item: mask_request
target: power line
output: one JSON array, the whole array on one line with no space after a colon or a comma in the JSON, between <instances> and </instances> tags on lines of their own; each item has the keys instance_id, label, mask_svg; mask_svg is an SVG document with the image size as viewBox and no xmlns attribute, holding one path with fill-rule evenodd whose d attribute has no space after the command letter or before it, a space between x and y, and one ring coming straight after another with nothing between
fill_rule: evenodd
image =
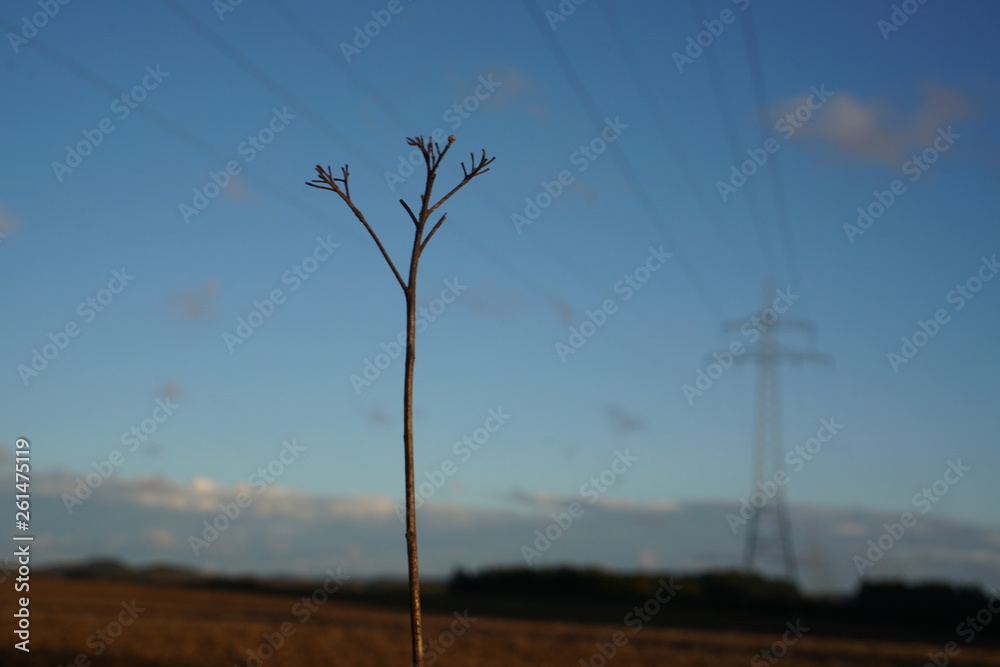
<instances>
[{"instance_id":1,"label":"power line","mask_svg":"<svg viewBox=\"0 0 1000 667\"><path fill-rule=\"evenodd\" d=\"M291 27L302 35L333 64L343 71L357 85L374 99L376 103L384 109L400 129L407 133L413 134L412 126L401 111L373 85L365 79L357 75L353 68L349 67L329 46L320 34L299 18L279 0L269 0L270 4ZM578 265L542 239L538 237L532 237L532 241L538 244L567 269L578 276L590 280L594 278ZM503 215L509 212L498 200L480 189L475 194L485 201L497 212ZM480 246L476 249L486 256L493 255ZM494 255L492 261L499 262L499 258ZM462 237L471 245L471 241L466 237ZM514 272L512 268L507 265L509 271ZM539 287L532 284L533 289Z\"/></svg>"},{"instance_id":2,"label":"power line","mask_svg":"<svg viewBox=\"0 0 1000 667\"><path fill-rule=\"evenodd\" d=\"M306 118L313 120L318 116L310 111L301 101L253 65L246 56L220 39L199 23L197 19L178 8L182 20L233 60L260 83L281 98L290 100ZM224 163L231 159L232 155L222 152L183 126L158 113L147 106L140 106L135 110L169 134L215 162ZM75 61L36 37L32 43L45 57L96 89L113 97L120 95L120 88ZM524 284L534 293L547 295L554 304L561 298L520 272L456 227L454 231L459 238L499 268ZM265 178L247 176L264 191L328 228L329 215L318 210L300 200L278 185ZM370 156L348 143L347 147L362 158L363 163L377 173L378 167ZM359 232L346 228L341 230L349 235L354 242L364 242ZM0 23L6 30L17 31L16 27L0 17ZM332 134L335 141L342 141L335 129L326 125L325 130ZM620 345L628 353L635 354L634 345ZM609 339L621 343L617 337L606 334ZM169 7L173 0L160 0ZM642 362L648 362L648 356L642 356Z\"/></svg>"},{"instance_id":3,"label":"power line","mask_svg":"<svg viewBox=\"0 0 1000 667\"><path fill-rule=\"evenodd\" d=\"M311 28L278 0L269 1L291 28L302 35L333 64L347 73L349 77L375 100L404 132L411 132L411 125L402 112L397 108L373 85L355 73L326 43L321 35ZM459 228L455 233L460 239L507 273L527 286L532 292L548 296L549 302L558 303L562 301L560 296L548 290L521 272L487 248L476 242ZM606 289L594 276L538 235L531 235L530 239L559 264L592 286L601 290ZM476 195L498 213L505 216L509 212L500 201L481 188L476 190ZM632 350L634 343L626 343L608 332L608 338ZM649 324L655 326L647 319L642 311L636 311L633 315ZM648 354L655 354L650 350L644 350Z\"/></svg>"},{"instance_id":4,"label":"power line","mask_svg":"<svg viewBox=\"0 0 1000 667\"><path fill-rule=\"evenodd\" d=\"M787 266L793 282L798 289L802 290L802 281L794 248L787 202L781 173L778 153L774 153L769 158L768 170L779 232ZM767 106L767 99L764 74L760 58L753 17L753 8L748 5L746 19L743 23L746 49L748 57L752 83L759 114L763 113ZM760 120L761 137L763 141L768 138L766 123L761 115Z\"/></svg>"},{"instance_id":5,"label":"power line","mask_svg":"<svg viewBox=\"0 0 1000 667\"><path fill-rule=\"evenodd\" d=\"M224 153L183 126L158 113L147 105L140 105L135 108L136 112L147 119L170 135L216 163L223 164L234 158L231 154ZM37 49L43 56L97 90L116 99L121 93L121 88L76 62L36 36L32 41L32 48ZM265 178L247 175L248 179L256 183L262 190L307 216L316 219L326 228L328 216L303 202L280 186ZM0 25L11 32L19 29L0 17ZM361 237L360 233L353 233L352 238L360 243Z\"/></svg>"},{"instance_id":6,"label":"power line","mask_svg":"<svg viewBox=\"0 0 1000 667\"><path fill-rule=\"evenodd\" d=\"M220 38L195 17L179 6L176 0L160 0L161 4L165 5L189 27L197 33L277 97L294 106L301 115L339 144L355 155L373 172L379 173L379 165L364 151L333 126L320 114L315 112L302 100L257 66L239 50Z\"/></svg>"},{"instance_id":7,"label":"power line","mask_svg":"<svg viewBox=\"0 0 1000 667\"><path fill-rule=\"evenodd\" d=\"M632 186L650 224L674 250L674 254L680 267L708 307L713 311L721 315L720 307L664 220L655 203L639 179L629 160L616 144L608 144L608 150L621 171ZM531 16L542 39L573 91L583 109L596 128L600 129L604 122L594 102L566 54L555 39L551 30L547 29L543 16L534 0L523 0L524 5Z\"/></svg>"},{"instance_id":8,"label":"power line","mask_svg":"<svg viewBox=\"0 0 1000 667\"><path fill-rule=\"evenodd\" d=\"M380 168L376 161L367 153L348 140L303 101L254 64L249 58L205 26L202 22L179 6L175 0L160 0L188 26L252 77L260 84L280 98L289 102L308 120L325 132L337 143L359 158L367 168L378 175ZM481 254L497 267L532 287L533 291L543 293L548 292L543 287L513 268L508 263L500 261L498 256L476 243L459 230L456 235L465 243ZM397 111L393 119L406 126L407 124ZM293 19L288 22L294 27L302 23ZM289 19L291 13L278 10L280 14ZM551 299L558 299L557 295L549 293ZM329 50L324 48L323 52L329 57Z\"/></svg>"},{"instance_id":9,"label":"power line","mask_svg":"<svg viewBox=\"0 0 1000 667\"><path fill-rule=\"evenodd\" d=\"M189 130L146 106L139 106L135 110L173 137L214 161L222 163L232 159L232 155L222 152ZM45 57L97 90L112 97L120 96L121 88L68 57L36 36L32 41L32 47L37 49ZM262 190L319 222L325 230L329 228L329 215L320 212L296 198L278 185L265 178L247 176L250 180L260 186ZM452 231L490 261L522 282L533 292L543 294L547 291L544 287L517 271L497 255L467 236L457 225ZM648 365L648 356L642 356L632 345L621 345L621 350ZM356 243L364 241L361 234L346 226L339 231L346 231ZM533 335L552 343L551 337L529 327ZM16 27L0 17L0 26L7 30L16 31ZM554 293L549 293L553 300L559 298ZM609 340L617 340L614 336L607 335Z\"/></svg>"},{"instance_id":10,"label":"power line","mask_svg":"<svg viewBox=\"0 0 1000 667\"><path fill-rule=\"evenodd\" d=\"M335 66L357 86L375 100L407 135L413 136L414 131L400 110L373 85L366 79L358 74L343 58L335 54L319 33L278 0L269 0L270 5L291 27L302 35Z\"/></svg>"},{"instance_id":11,"label":"power line","mask_svg":"<svg viewBox=\"0 0 1000 667\"><path fill-rule=\"evenodd\" d=\"M668 116L662 110L653 91L653 86L649 85L639 66L632 50L624 38L614 12L611 8L611 3L602 1L598 3L608 27L618 49L621 53L627 69L641 97L653 116L668 149L675 157L680 166L679 170L690 191L704 214L711 220L720 236L724 235L731 240L731 236L725 232L721 219L713 207L709 205L703 187L703 183L687 153L667 120ZM746 254L738 253L741 259L746 260Z\"/></svg>"},{"instance_id":12,"label":"power line","mask_svg":"<svg viewBox=\"0 0 1000 667\"><path fill-rule=\"evenodd\" d=\"M705 55L708 61L709 73L714 95L723 120L724 129L733 164L739 165L742 160L741 146L734 116L725 87L720 65L714 49L705 49ZM763 213L754 186L749 183L744 189L751 219L765 265L771 267L776 266L776 259L764 221ZM691 6L697 22L705 18L702 0L691 0Z\"/></svg>"}]
</instances>

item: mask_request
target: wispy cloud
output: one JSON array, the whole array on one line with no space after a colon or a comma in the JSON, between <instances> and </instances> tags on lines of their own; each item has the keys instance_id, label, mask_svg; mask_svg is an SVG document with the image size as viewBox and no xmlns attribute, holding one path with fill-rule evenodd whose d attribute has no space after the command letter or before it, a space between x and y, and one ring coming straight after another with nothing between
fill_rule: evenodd
<instances>
[{"instance_id":1,"label":"wispy cloud","mask_svg":"<svg viewBox=\"0 0 1000 667\"><path fill-rule=\"evenodd\" d=\"M505 318L514 317L526 308L529 301L526 295L519 290L499 286L490 282L484 282L477 286L475 290L462 295L461 305L478 312L485 312Z\"/></svg>"},{"instance_id":2,"label":"wispy cloud","mask_svg":"<svg viewBox=\"0 0 1000 667\"><path fill-rule=\"evenodd\" d=\"M167 380L164 384L160 391L160 397L164 399L180 399L184 394L183 389L179 383L173 380Z\"/></svg>"},{"instance_id":3,"label":"wispy cloud","mask_svg":"<svg viewBox=\"0 0 1000 667\"><path fill-rule=\"evenodd\" d=\"M259 492L251 484L244 482L231 485L222 484L206 477L196 477L186 484L175 482L162 477L152 476L117 481L108 487L108 496L115 496L121 501L165 509L201 512L217 512L220 504L230 502L242 492L254 499L247 511L265 517L291 517L311 520L334 517L371 518L393 516L393 501L390 497L358 496L340 498L309 495L293 489L274 484Z\"/></svg>"},{"instance_id":4,"label":"wispy cloud","mask_svg":"<svg viewBox=\"0 0 1000 667\"><path fill-rule=\"evenodd\" d=\"M375 406L366 412L366 417L369 422L376 425L388 425L392 423L392 420L389 414L380 406Z\"/></svg>"},{"instance_id":5,"label":"wispy cloud","mask_svg":"<svg viewBox=\"0 0 1000 667\"><path fill-rule=\"evenodd\" d=\"M483 103L486 106L500 108L508 106L537 88L535 82L523 71L514 67L504 66L485 69L478 73L484 77L492 75L493 79L501 84Z\"/></svg>"},{"instance_id":6,"label":"wispy cloud","mask_svg":"<svg viewBox=\"0 0 1000 667\"><path fill-rule=\"evenodd\" d=\"M793 140L830 145L841 158L897 167L914 151L923 149L933 140L937 130L971 114L974 107L971 100L963 95L938 84L929 82L922 85L920 105L908 111L890 101L873 99L867 100L860 99L848 91L836 91L826 104L793 135ZM773 116L777 119L808 100L807 92L774 109Z\"/></svg>"},{"instance_id":7,"label":"wispy cloud","mask_svg":"<svg viewBox=\"0 0 1000 667\"><path fill-rule=\"evenodd\" d=\"M611 423L615 433L621 435L628 434L637 431L643 430L647 427L643 421L620 406L611 404L605 407L605 413Z\"/></svg>"},{"instance_id":8,"label":"wispy cloud","mask_svg":"<svg viewBox=\"0 0 1000 667\"><path fill-rule=\"evenodd\" d=\"M566 300L557 296L551 298L550 303L555 310L560 322L565 326L571 326L574 321L574 313L572 308Z\"/></svg>"},{"instance_id":9,"label":"wispy cloud","mask_svg":"<svg viewBox=\"0 0 1000 667\"><path fill-rule=\"evenodd\" d=\"M182 291L173 297L173 305L175 312L180 319L187 321L205 320L211 317L219 285L216 281L207 281L198 289Z\"/></svg>"}]
</instances>

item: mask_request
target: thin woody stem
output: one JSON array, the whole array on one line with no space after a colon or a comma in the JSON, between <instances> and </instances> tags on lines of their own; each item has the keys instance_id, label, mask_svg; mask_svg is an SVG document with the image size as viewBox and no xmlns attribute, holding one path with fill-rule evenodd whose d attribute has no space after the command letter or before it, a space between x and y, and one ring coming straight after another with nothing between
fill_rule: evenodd
<instances>
[{"instance_id":1,"label":"thin woody stem","mask_svg":"<svg viewBox=\"0 0 1000 667\"><path fill-rule=\"evenodd\" d=\"M333 191L346 203L373 239L404 292L406 304L406 344L403 405L404 413L404 472L406 488L406 537L410 602L411 638L412 663L414 667L423 667L422 622L420 595L416 521L416 499L414 473L413 408L413 385L415 358L417 295L417 271L422 252L448 216L443 214L424 238L423 232L431 214L446 201L475 177L487 171L494 158L487 159L484 149L477 165L474 154L470 153L471 162L468 170L463 162L463 179L435 205L430 204L438 167L456 138L452 134L443 150L438 142L426 141L422 136L408 138L407 143L418 148L423 156L427 170L424 192L420 195L421 203L419 214L415 214L404 199L399 200L415 226L407 281L403 279L379 238L362 213L354 204L350 195L348 165L342 167L342 178L334 178L330 168L315 167L320 178L306 184L313 187Z\"/></svg>"}]
</instances>

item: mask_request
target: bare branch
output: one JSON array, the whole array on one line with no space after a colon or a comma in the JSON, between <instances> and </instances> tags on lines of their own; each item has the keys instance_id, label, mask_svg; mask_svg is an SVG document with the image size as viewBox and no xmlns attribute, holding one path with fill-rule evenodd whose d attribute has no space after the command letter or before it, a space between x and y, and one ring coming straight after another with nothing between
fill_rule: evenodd
<instances>
[{"instance_id":1,"label":"bare branch","mask_svg":"<svg viewBox=\"0 0 1000 667\"><path fill-rule=\"evenodd\" d=\"M426 167L429 173L431 170L431 156L425 143L423 135L406 139L409 145L415 146L419 149L424 159Z\"/></svg>"},{"instance_id":2,"label":"bare branch","mask_svg":"<svg viewBox=\"0 0 1000 667\"><path fill-rule=\"evenodd\" d=\"M306 183L306 185L320 189L336 191L336 186L330 174L329 167L325 171L320 165L316 165L315 170L320 174L320 178ZM316 185L320 183L331 186L332 187L324 187L324 185Z\"/></svg>"},{"instance_id":3,"label":"bare branch","mask_svg":"<svg viewBox=\"0 0 1000 667\"><path fill-rule=\"evenodd\" d=\"M342 179L339 180L343 181L345 193L347 198L350 199L349 183L348 180L349 176L348 165L342 166Z\"/></svg>"},{"instance_id":4,"label":"bare branch","mask_svg":"<svg viewBox=\"0 0 1000 667\"><path fill-rule=\"evenodd\" d=\"M433 227L429 233L425 238L420 244L421 253L431 238L440 227L444 221L448 213L444 213L441 217L437 223Z\"/></svg>"},{"instance_id":5,"label":"bare branch","mask_svg":"<svg viewBox=\"0 0 1000 667\"><path fill-rule=\"evenodd\" d=\"M476 164L474 154L470 153L470 169L466 168L464 162L462 164L464 177L462 181L436 203L427 210L428 214L433 212L475 177L480 175L489 171L488 165L495 161L495 156L487 159L485 149L483 149L481 159Z\"/></svg>"},{"instance_id":6,"label":"bare branch","mask_svg":"<svg viewBox=\"0 0 1000 667\"><path fill-rule=\"evenodd\" d=\"M320 189L332 190L348 205L358 220L362 223L373 239L404 292L407 293L407 286L379 238L362 213L355 205L349 195L349 172L347 164L342 169L343 178L339 179L333 178L329 167L325 170L317 164L316 170L320 175L319 179L307 184ZM324 187L312 183L322 183L331 187ZM344 185L343 190L337 183L341 181Z\"/></svg>"},{"instance_id":7,"label":"bare branch","mask_svg":"<svg viewBox=\"0 0 1000 667\"><path fill-rule=\"evenodd\" d=\"M418 256L445 220L446 214L441 217L422 241L419 237L428 218L442 205L474 178L489 171L489 166L496 158L487 156L484 148L481 152L481 156L477 159L474 153L470 152L470 162L468 166L462 161L463 179L436 203L431 206L431 197L439 166L456 139L454 135L450 135L445 146L421 136L407 138L407 144L419 149L424 159L427 172L424 192L420 194L421 206L418 216L403 198L399 200L416 227L415 248ZM319 178L306 184L312 187L333 191L347 204L357 218L364 226L376 244L404 292L408 291L408 285L392 261L381 241L362 213L353 203L349 187L349 168L346 164L341 170L342 178L335 178L329 166L325 169L317 164L316 168Z\"/></svg>"},{"instance_id":8,"label":"bare branch","mask_svg":"<svg viewBox=\"0 0 1000 667\"><path fill-rule=\"evenodd\" d=\"M437 157L434 166L436 171L437 166L442 162L446 154L456 139L455 135L449 135L448 140L444 149L442 150L439 144L435 143L437 151Z\"/></svg>"},{"instance_id":9,"label":"bare branch","mask_svg":"<svg viewBox=\"0 0 1000 667\"><path fill-rule=\"evenodd\" d=\"M415 226L419 227L418 221L416 217L409 206L402 197L399 201L406 210Z\"/></svg>"}]
</instances>

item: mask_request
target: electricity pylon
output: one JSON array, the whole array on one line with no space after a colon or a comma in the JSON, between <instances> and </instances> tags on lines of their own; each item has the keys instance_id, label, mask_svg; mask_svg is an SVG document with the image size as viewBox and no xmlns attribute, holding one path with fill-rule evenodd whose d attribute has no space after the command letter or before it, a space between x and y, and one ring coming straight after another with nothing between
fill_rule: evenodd
<instances>
[{"instance_id":1,"label":"electricity pylon","mask_svg":"<svg viewBox=\"0 0 1000 667\"><path fill-rule=\"evenodd\" d=\"M739 330L746 334L748 322L752 325L749 330L759 334L756 344L734 359L740 362L756 361L757 366L753 436L753 477L751 483L751 494L760 493L759 483L774 482L775 473L782 469L780 465L784 451L782 429L779 374L778 364L785 361L796 363L815 362L829 362L828 356L818 352L788 349L782 346L775 334L778 329L795 330L809 332L813 331L812 321L785 317L777 311L779 302L769 282L765 281L762 290L762 309L760 314L748 320L726 323L723 328L728 331ZM749 518L744 542L743 565L745 570L753 570L758 549L760 520L763 515L772 511L776 520L778 543L783 559L787 577L794 582L798 581L797 565L793 545L784 484L776 484L774 495ZM786 300L785 311L791 304Z\"/></svg>"}]
</instances>

